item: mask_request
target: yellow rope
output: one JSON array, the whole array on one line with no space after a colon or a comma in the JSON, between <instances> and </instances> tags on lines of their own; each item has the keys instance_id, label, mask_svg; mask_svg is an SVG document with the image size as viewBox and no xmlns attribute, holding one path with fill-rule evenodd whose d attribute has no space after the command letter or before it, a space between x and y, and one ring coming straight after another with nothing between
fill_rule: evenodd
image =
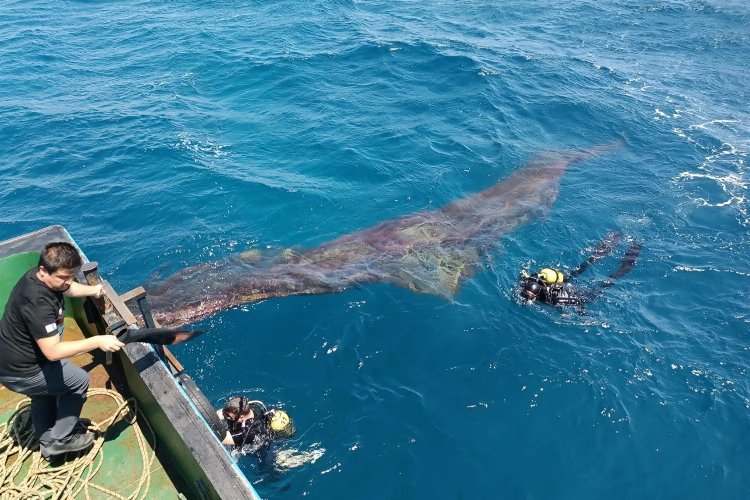
<instances>
[{"instance_id":1,"label":"yellow rope","mask_svg":"<svg viewBox=\"0 0 750 500\"><path fill-rule=\"evenodd\" d=\"M14 412L7 422L0 424L0 500L70 499L83 497L90 500L93 489L117 499L132 500L146 499L151 479L150 471L155 458L155 453L140 428L136 425L137 415L142 415L134 399L125 401L119 393L104 389L90 389L87 397L104 396L112 398L118 407L110 417L99 423L92 422L88 429L96 433L93 447L90 451L66 454L67 462L59 466L52 466L41 457L30 418L29 398L18 403ZM103 463L104 457L104 442L118 417L132 426L139 446L142 468L141 476L133 492L127 497L93 482ZM155 447L155 434L145 418L140 418L148 429Z\"/></svg>"}]
</instances>

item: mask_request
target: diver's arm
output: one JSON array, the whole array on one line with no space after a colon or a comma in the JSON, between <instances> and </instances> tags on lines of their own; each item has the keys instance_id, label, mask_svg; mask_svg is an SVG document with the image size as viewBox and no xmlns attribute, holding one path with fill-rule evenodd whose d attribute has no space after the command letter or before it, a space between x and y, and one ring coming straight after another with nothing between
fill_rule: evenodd
<instances>
[{"instance_id":1,"label":"diver's arm","mask_svg":"<svg viewBox=\"0 0 750 500\"><path fill-rule=\"evenodd\" d=\"M227 431L225 436L221 443L225 445L233 446L234 445L234 441L229 431ZM220 408L219 410L215 411L217 415L222 422L226 423L223 412Z\"/></svg>"}]
</instances>

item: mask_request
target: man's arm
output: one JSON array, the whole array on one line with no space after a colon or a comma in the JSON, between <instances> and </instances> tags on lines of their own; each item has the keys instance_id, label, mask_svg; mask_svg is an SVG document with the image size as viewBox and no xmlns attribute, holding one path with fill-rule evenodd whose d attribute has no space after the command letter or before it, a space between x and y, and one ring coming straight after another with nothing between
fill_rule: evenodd
<instances>
[{"instance_id":1,"label":"man's arm","mask_svg":"<svg viewBox=\"0 0 750 500\"><path fill-rule=\"evenodd\" d=\"M98 335L81 340L71 341L60 341L59 336L55 334L49 337L35 340L44 355L49 361L56 361L74 356L78 354L89 352L97 348L107 352L114 352L119 350L125 345L113 335Z\"/></svg>"},{"instance_id":2,"label":"man's arm","mask_svg":"<svg viewBox=\"0 0 750 500\"><path fill-rule=\"evenodd\" d=\"M101 284L92 286L79 283L75 281L71 283L69 288L64 293L65 296L72 297L84 297L89 296L100 297L104 296L104 290Z\"/></svg>"}]
</instances>

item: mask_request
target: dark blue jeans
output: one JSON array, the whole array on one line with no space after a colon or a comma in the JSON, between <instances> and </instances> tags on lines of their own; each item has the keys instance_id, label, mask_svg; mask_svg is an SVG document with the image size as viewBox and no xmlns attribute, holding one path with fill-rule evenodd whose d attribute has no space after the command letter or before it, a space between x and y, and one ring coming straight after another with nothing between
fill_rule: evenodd
<instances>
[{"instance_id":1,"label":"dark blue jeans","mask_svg":"<svg viewBox=\"0 0 750 500\"><path fill-rule=\"evenodd\" d=\"M86 396L89 384L89 378L87 372L67 360L62 360L44 365L38 374L27 378L0 376L0 382L10 390L29 396L31 400L30 410L36 434L41 446L46 448L56 441L65 442L73 436Z\"/></svg>"}]
</instances>

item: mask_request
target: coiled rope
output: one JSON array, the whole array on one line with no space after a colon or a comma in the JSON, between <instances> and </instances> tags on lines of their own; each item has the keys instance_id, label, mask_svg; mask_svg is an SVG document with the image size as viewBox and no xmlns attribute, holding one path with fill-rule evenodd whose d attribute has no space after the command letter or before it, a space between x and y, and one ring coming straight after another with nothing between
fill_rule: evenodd
<instances>
[{"instance_id":1,"label":"coiled rope","mask_svg":"<svg viewBox=\"0 0 750 500\"><path fill-rule=\"evenodd\" d=\"M30 416L30 400L26 398L18 403L14 412L6 423L0 424L0 500L55 499L72 499L81 496L89 500L92 488L113 498L128 500L146 498L151 482L151 467L155 459L155 434L145 418L140 418L150 433L153 449L136 423L138 415L143 416L134 399L124 400L120 394L114 391L96 388L88 390L88 397L103 396L112 398L118 407L110 417L101 422L91 422L89 429L95 433L93 448L87 451L67 454L68 461L58 466L53 466L41 457ZM126 496L95 483L94 479L102 466L104 457L104 442L118 417L132 426L139 446L142 468L140 478L133 492Z\"/></svg>"}]
</instances>

